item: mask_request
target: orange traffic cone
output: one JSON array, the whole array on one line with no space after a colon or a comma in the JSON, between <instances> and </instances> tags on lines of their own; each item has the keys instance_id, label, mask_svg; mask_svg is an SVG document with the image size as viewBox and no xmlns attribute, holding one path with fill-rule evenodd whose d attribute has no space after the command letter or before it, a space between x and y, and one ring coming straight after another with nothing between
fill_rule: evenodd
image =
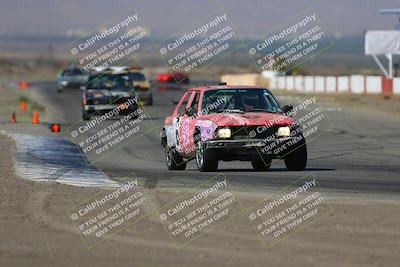
<instances>
[{"instance_id":1,"label":"orange traffic cone","mask_svg":"<svg viewBox=\"0 0 400 267\"><path fill-rule=\"evenodd\" d=\"M16 119L16 115L15 112L13 112L11 118L10 119L10 123L17 123Z\"/></svg>"},{"instance_id":2,"label":"orange traffic cone","mask_svg":"<svg viewBox=\"0 0 400 267\"><path fill-rule=\"evenodd\" d=\"M22 81L24 82L20 82L19 85L19 87L22 89L27 89L29 86L28 82Z\"/></svg>"},{"instance_id":3,"label":"orange traffic cone","mask_svg":"<svg viewBox=\"0 0 400 267\"><path fill-rule=\"evenodd\" d=\"M24 101L21 102L21 108L20 106L21 111L26 111L26 102Z\"/></svg>"},{"instance_id":4,"label":"orange traffic cone","mask_svg":"<svg viewBox=\"0 0 400 267\"><path fill-rule=\"evenodd\" d=\"M32 123L36 125L37 124L39 124L39 113L38 112L34 112L33 120Z\"/></svg>"}]
</instances>

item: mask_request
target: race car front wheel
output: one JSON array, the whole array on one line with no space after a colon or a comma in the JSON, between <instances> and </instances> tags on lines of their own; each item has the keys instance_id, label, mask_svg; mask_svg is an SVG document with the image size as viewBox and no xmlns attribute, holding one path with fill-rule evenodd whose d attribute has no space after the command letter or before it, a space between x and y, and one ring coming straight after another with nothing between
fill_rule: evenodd
<instances>
[{"instance_id":1,"label":"race car front wheel","mask_svg":"<svg viewBox=\"0 0 400 267\"><path fill-rule=\"evenodd\" d=\"M195 153L196 163L199 171L202 172L216 171L218 168L218 161L216 157L214 152L210 149L205 149L202 141L199 139L196 143L196 149Z\"/></svg>"},{"instance_id":2,"label":"race car front wheel","mask_svg":"<svg viewBox=\"0 0 400 267\"><path fill-rule=\"evenodd\" d=\"M295 171L300 171L304 170L307 164L307 150L305 142L303 145L302 145L298 148L285 157L284 161L286 166L288 170Z\"/></svg>"},{"instance_id":3,"label":"race car front wheel","mask_svg":"<svg viewBox=\"0 0 400 267\"><path fill-rule=\"evenodd\" d=\"M166 163L169 170L185 170L186 168L186 163L184 160L174 148L171 148L166 145L165 148Z\"/></svg>"},{"instance_id":4,"label":"race car front wheel","mask_svg":"<svg viewBox=\"0 0 400 267\"><path fill-rule=\"evenodd\" d=\"M82 120L90 120L91 116L91 113L87 111L83 108L82 109Z\"/></svg>"},{"instance_id":5,"label":"race car front wheel","mask_svg":"<svg viewBox=\"0 0 400 267\"><path fill-rule=\"evenodd\" d=\"M147 105L151 106L152 104L153 106L153 96L151 95L147 102Z\"/></svg>"}]
</instances>

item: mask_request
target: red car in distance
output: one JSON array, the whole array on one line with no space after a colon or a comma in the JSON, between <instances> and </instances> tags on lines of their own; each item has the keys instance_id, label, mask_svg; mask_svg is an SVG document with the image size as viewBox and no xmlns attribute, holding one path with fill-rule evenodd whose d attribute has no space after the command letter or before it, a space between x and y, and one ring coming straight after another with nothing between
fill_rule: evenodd
<instances>
[{"instance_id":1,"label":"red car in distance","mask_svg":"<svg viewBox=\"0 0 400 267\"><path fill-rule=\"evenodd\" d=\"M289 105L281 107L273 95L268 89L257 87L235 86L209 86L190 89L184 94L171 116L166 118L161 134L161 143L165 149L166 162L169 170L185 170L188 159L195 159L199 171L217 171L219 161L251 161L253 168L258 171L268 170L273 159L283 159L288 170L304 170L307 163L307 149L301 126L292 118L284 114L291 111L293 107Z\"/></svg>"},{"instance_id":2,"label":"red car in distance","mask_svg":"<svg viewBox=\"0 0 400 267\"><path fill-rule=\"evenodd\" d=\"M157 82L162 83L175 83L177 82L187 84L189 83L189 78L187 73L181 72L172 72L174 73L169 73L161 74L157 76Z\"/></svg>"}]
</instances>

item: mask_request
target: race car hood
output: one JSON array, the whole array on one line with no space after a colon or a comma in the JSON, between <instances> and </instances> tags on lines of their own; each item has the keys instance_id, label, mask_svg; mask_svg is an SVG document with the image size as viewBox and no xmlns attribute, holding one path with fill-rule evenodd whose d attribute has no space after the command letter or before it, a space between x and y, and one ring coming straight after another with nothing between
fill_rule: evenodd
<instances>
[{"instance_id":1,"label":"race car hood","mask_svg":"<svg viewBox=\"0 0 400 267\"><path fill-rule=\"evenodd\" d=\"M220 127L243 126L257 126L261 125L276 126L286 126L294 123L296 121L292 118L281 114L272 113L254 112L249 112L247 113L218 113L203 115L198 118L200 120L211 121Z\"/></svg>"},{"instance_id":2,"label":"race car hood","mask_svg":"<svg viewBox=\"0 0 400 267\"><path fill-rule=\"evenodd\" d=\"M133 81L132 83L134 87L139 87L145 89L149 89L150 87L150 82L148 81Z\"/></svg>"}]
</instances>

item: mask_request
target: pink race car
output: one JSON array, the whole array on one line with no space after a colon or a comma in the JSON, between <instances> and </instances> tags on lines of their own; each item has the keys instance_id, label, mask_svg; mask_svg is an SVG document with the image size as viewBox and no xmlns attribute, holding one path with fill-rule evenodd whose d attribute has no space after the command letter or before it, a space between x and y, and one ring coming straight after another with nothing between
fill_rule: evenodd
<instances>
[{"instance_id":1,"label":"pink race car","mask_svg":"<svg viewBox=\"0 0 400 267\"><path fill-rule=\"evenodd\" d=\"M231 161L235 160L246 161L251 161L253 168L258 171L269 169L273 159L283 159L288 170L304 170L307 163L307 149L301 126L292 118L287 115L294 108L289 105L281 107L275 98L268 89L256 87L236 86L209 86L189 89L180 100L172 115L166 118L161 134L161 143L165 148L166 162L169 170L185 170L188 159L195 159L199 171L215 171L218 167L218 161Z\"/></svg>"}]
</instances>

